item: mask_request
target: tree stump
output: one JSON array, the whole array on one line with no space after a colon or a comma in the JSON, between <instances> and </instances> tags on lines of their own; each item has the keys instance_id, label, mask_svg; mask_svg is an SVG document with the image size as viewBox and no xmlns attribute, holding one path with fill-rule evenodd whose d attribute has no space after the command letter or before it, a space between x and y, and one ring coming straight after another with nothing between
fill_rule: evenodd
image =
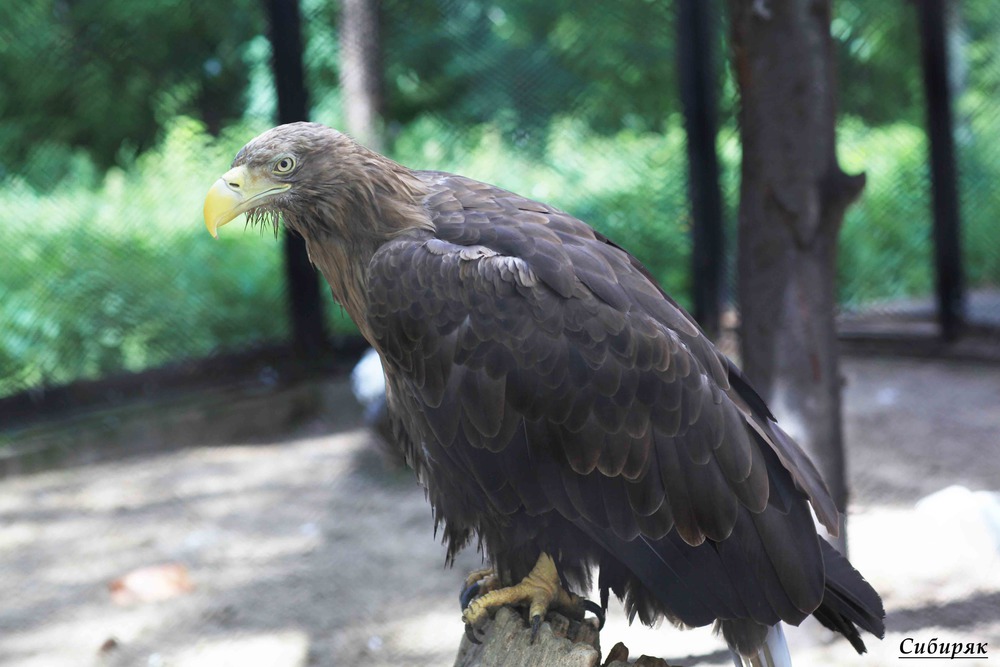
<instances>
[{"instance_id":1,"label":"tree stump","mask_svg":"<svg viewBox=\"0 0 1000 667\"><path fill-rule=\"evenodd\" d=\"M531 642L531 630L520 614L510 608L504 607L489 621L481 634L482 644L473 644L464 635L453 667L602 667L598 627L595 620L573 621L553 612L542 625L534 642ZM631 667L628 663L629 650L620 642L611 650L603 667ZM645 667L670 667L664 660L643 655L636 664Z\"/></svg>"}]
</instances>

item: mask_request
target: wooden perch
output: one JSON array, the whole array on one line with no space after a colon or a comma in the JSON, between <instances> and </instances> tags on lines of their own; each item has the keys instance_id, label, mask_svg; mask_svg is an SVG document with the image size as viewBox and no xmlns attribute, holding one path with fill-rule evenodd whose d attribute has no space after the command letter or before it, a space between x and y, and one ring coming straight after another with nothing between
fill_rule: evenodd
<instances>
[{"instance_id":1,"label":"wooden perch","mask_svg":"<svg viewBox=\"0 0 1000 667\"><path fill-rule=\"evenodd\" d=\"M481 634L483 644L475 645L464 635L453 667L634 667L628 663L629 650L622 644L616 644L609 653L605 662L601 664L601 655L598 629L594 620L572 621L559 614L551 613L541 627L534 643L531 642L531 632L521 615L509 608L505 607L498 610L494 618L489 621ZM642 667L670 667L661 659L643 656L633 664Z\"/></svg>"}]
</instances>

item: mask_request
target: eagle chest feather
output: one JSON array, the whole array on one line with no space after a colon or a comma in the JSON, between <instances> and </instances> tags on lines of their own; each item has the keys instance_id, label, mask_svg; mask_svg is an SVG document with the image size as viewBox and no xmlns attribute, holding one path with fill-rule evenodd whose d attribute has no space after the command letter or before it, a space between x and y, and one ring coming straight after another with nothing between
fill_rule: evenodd
<instances>
[{"instance_id":1,"label":"eagle chest feather","mask_svg":"<svg viewBox=\"0 0 1000 667\"><path fill-rule=\"evenodd\" d=\"M768 626L784 621L797 624L810 614L864 650L856 625L881 637L884 613L878 593L828 544L818 537L809 507L830 531L837 531L838 511L818 472L800 448L783 431L737 367L724 357L636 259L576 218L549 206L455 174L412 171L365 149L329 127L299 123L273 129L248 144L206 196L205 221L210 233L245 211L254 222L283 222L308 240L311 257L384 363L390 408L402 446L425 486L449 547L449 558L477 533L493 564L510 579L525 575L544 551L571 582L585 582L589 566L598 565L603 600L614 591L630 614L649 624L661 617L692 627L718 621L729 644L747 656L761 647Z\"/></svg>"}]
</instances>

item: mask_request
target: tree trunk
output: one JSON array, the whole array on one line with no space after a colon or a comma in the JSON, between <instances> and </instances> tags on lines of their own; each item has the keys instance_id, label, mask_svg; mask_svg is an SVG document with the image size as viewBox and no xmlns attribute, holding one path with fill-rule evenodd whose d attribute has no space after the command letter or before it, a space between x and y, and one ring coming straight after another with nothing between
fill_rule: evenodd
<instances>
[{"instance_id":1,"label":"tree trunk","mask_svg":"<svg viewBox=\"0 0 1000 667\"><path fill-rule=\"evenodd\" d=\"M383 84L379 14L380 0L341 0L341 9L339 29L340 45L340 79L345 113L346 131L360 143L377 152L384 153L383 116L384 109Z\"/></svg>"},{"instance_id":2,"label":"tree trunk","mask_svg":"<svg viewBox=\"0 0 1000 667\"><path fill-rule=\"evenodd\" d=\"M834 317L837 240L846 208L864 189L864 175L847 176L838 166L835 143L836 99L835 60L830 32L831 0L731 0L733 64L741 97L740 120L743 148L738 253L739 294L742 313L743 369L768 401L782 426L804 447L818 467L841 510L847 503L841 410L841 388ZM838 546L843 552L846 543L842 518Z\"/></svg>"},{"instance_id":3,"label":"tree trunk","mask_svg":"<svg viewBox=\"0 0 1000 667\"><path fill-rule=\"evenodd\" d=\"M508 607L502 607L488 623L481 634L482 644L472 644L464 634L453 667L630 667L628 649L621 643L614 645L602 664L598 629L594 620L572 621L559 614L551 613L541 627L535 641L531 640L531 631L519 613ZM632 663L633 667L670 667L663 659L642 656Z\"/></svg>"},{"instance_id":4,"label":"tree trunk","mask_svg":"<svg viewBox=\"0 0 1000 667\"><path fill-rule=\"evenodd\" d=\"M321 296L320 279L312 265L303 238L285 229L283 246L287 295L290 312L293 348L302 367L308 367L328 349ZM266 4L271 28L269 36L273 54L272 66L278 105L278 122L282 124L308 120L308 98L304 74L300 11L298 0L268 0Z\"/></svg>"}]
</instances>

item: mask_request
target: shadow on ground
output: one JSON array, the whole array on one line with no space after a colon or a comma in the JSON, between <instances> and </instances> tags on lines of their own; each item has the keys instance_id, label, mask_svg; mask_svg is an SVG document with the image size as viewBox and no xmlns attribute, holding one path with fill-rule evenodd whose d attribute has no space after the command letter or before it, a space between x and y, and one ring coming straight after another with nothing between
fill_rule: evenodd
<instances>
[{"instance_id":1,"label":"shadow on ground","mask_svg":"<svg viewBox=\"0 0 1000 667\"><path fill-rule=\"evenodd\" d=\"M277 438L235 440L225 445L201 446L186 440L164 452L6 479L0 488L0 663L26 666L325 665L404 666L451 665L462 631L456 595L465 572L480 565L479 555L467 550L452 571L444 568L444 549L433 536L431 510L408 472L386 468L342 383L323 387L323 414ZM886 597L888 639L869 642L871 653L863 659L812 624L788 631L797 665L897 665L901 639L1000 642L1000 558L966 521L915 508L917 499L956 483L974 490L1000 488L1000 457L996 456L1000 419L1000 369L908 360L853 360L846 363L849 458L854 495L850 524L852 559ZM630 628L614 603L601 642L608 647L623 639L634 652L665 656L680 665L728 665L728 655L710 631ZM164 601L124 607L112 603L107 583L135 568L171 561L188 567L195 590Z\"/></svg>"}]
</instances>

